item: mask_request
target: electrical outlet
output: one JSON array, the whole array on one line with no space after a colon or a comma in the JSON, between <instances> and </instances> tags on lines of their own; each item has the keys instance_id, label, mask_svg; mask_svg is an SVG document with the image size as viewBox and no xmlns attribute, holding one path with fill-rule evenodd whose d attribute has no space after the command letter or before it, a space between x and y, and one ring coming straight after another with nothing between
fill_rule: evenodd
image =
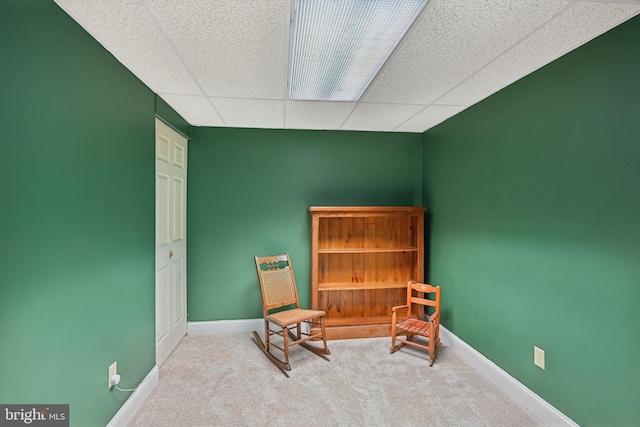
<instances>
[{"instance_id":1,"label":"electrical outlet","mask_svg":"<svg viewBox=\"0 0 640 427\"><path fill-rule=\"evenodd\" d=\"M545 370L545 351L535 346L534 347L534 364L544 370Z\"/></svg>"},{"instance_id":2,"label":"electrical outlet","mask_svg":"<svg viewBox=\"0 0 640 427\"><path fill-rule=\"evenodd\" d=\"M115 362L109 366L108 371L108 388L111 389L114 385L112 381L113 376L117 374L117 361Z\"/></svg>"}]
</instances>

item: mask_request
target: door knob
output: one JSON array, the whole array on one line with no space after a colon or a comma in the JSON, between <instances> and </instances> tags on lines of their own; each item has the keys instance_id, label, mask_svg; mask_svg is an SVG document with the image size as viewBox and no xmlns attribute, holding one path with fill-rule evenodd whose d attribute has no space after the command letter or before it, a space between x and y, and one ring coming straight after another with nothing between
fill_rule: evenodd
<instances>
[{"instance_id":1,"label":"door knob","mask_svg":"<svg viewBox=\"0 0 640 427\"><path fill-rule=\"evenodd\" d=\"M173 256L173 251L170 251L169 256L171 259Z\"/></svg>"}]
</instances>

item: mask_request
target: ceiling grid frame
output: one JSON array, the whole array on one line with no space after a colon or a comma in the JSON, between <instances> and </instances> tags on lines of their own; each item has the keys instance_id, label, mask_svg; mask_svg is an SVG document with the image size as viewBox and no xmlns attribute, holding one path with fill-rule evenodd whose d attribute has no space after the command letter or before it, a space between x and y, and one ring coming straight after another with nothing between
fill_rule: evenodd
<instances>
[{"instance_id":1,"label":"ceiling grid frame","mask_svg":"<svg viewBox=\"0 0 640 427\"><path fill-rule=\"evenodd\" d=\"M293 0L129 0L54 0L57 4L142 81L161 97L193 126L206 126L406 132L423 132L616 26L640 14L640 0L528 0L516 3L504 0L467 3L454 0L429 0L358 101L349 102L329 101L296 101L287 99L290 68L290 38ZM436 16L444 22L436 29L424 26ZM561 1L565 6L550 17L544 14ZM181 26L167 29L166 25L176 16ZM435 41L423 42L425 34L433 34ZM448 34L453 34L455 40L440 39ZM439 52L430 51L429 46L438 46ZM465 42L480 49L465 48ZM218 47L224 48L223 56L218 55ZM464 16L473 21L459 22ZM430 64L423 71L420 64ZM196 45L189 41L199 37ZM439 67L441 59L447 62Z\"/></svg>"}]
</instances>

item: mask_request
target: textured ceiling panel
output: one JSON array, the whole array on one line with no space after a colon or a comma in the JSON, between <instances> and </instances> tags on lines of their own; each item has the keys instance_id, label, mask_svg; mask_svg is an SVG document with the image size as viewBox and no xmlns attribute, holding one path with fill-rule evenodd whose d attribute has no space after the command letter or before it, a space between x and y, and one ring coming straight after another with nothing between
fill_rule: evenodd
<instances>
[{"instance_id":1,"label":"textured ceiling panel","mask_svg":"<svg viewBox=\"0 0 640 427\"><path fill-rule=\"evenodd\" d=\"M479 72L444 96L436 103L472 105L579 46L593 37L610 29L640 12L640 4L604 4L583 2L576 4Z\"/></svg>"},{"instance_id":2,"label":"textured ceiling panel","mask_svg":"<svg viewBox=\"0 0 640 427\"><path fill-rule=\"evenodd\" d=\"M640 0L431 0L411 30L397 48L358 103L289 101L286 94L289 54L289 36L292 0L54 0L133 73L193 125L307 129L337 129L412 132L424 131L639 13Z\"/></svg>"},{"instance_id":3,"label":"textured ceiling panel","mask_svg":"<svg viewBox=\"0 0 640 427\"><path fill-rule=\"evenodd\" d=\"M409 119L424 107L417 105L387 104L378 104L360 103L343 126L342 129L347 130L363 130L386 131L391 131Z\"/></svg>"},{"instance_id":4,"label":"textured ceiling panel","mask_svg":"<svg viewBox=\"0 0 640 427\"><path fill-rule=\"evenodd\" d=\"M395 131L404 132L422 132L442 122L467 108L466 106L430 106L425 109L398 127Z\"/></svg>"},{"instance_id":5,"label":"textured ceiling panel","mask_svg":"<svg viewBox=\"0 0 640 427\"><path fill-rule=\"evenodd\" d=\"M284 112L284 101L252 99L226 98L211 98L214 105L228 126L235 127L268 128L284 128L283 120Z\"/></svg>"},{"instance_id":6,"label":"textured ceiling panel","mask_svg":"<svg viewBox=\"0 0 640 427\"><path fill-rule=\"evenodd\" d=\"M569 2L561 0L515 1L511 0L478 1L457 0L432 0L428 5L421 19L399 47L362 98L365 102L389 102L427 104L433 102L535 29L563 9Z\"/></svg>"},{"instance_id":7,"label":"textured ceiling panel","mask_svg":"<svg viewBox=\"0 0 640 427\"><path fill-rule=\"evenodd\" d=\"M208 98L203 96L194 96L180 95L162 94L161 97L185 119L192 125L199 126L224 126L224 124L212 106Z\"/></svg>"},{"instance_id":8,"label":"textured ceiling panel","mask_svg":"<svg viewBox=\"0 0 640 427\"><path fill-rule=\"evenodd\" d=\"M185 67L167 44L163 37L138 1L124 0L111 0L107 2L99 0L56 0L57 4L65 10L99 42L141 80L155 92L164 92L188 94L200 94L201 92Z\"/></svg>"},{"instance_id":9,"label":"textured ceiling panel","mask_svg":"<svg viewBox=\"0 0 640 427\"><path fill-rule=\"evenodd\" d=\"M221 97L237 97L283 99L286 79L285 24L285 0L183 0L179 2L172 0L146 0L149 9L196 77L207 95Z\"/></svg>"},{"instance_id":10,"label":"textured ceiling panel","mask_svg":"<svg viewBox=\"0 0 640 427\"><path fill-rule=\"evenodd\" d=\"M286 120L285 127L289 128L306 129L339 129L353 109L356 104L352 102L287 101L286 110Z\"/></svg>"}]
</instances>

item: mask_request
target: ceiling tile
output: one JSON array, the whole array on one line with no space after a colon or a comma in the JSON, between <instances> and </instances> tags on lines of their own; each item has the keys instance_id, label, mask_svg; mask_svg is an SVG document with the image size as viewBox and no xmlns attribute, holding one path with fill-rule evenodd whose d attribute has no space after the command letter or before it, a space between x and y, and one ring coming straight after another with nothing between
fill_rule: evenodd
<instances>
[{"instance_id":1,"label":"ceiling tile","mask_svg":"<svg viewBox=\"0 0 640 427\"><path fill-rule=\"evenodd\" d=\"M423 132L457 114L466 108L466 106L429 106L407 121L398 127L396 130L402 132Z\"/></svg>"},{"instance_id":2,"label":"ceiling tile","mask_svg":"<svg viewBox=\"0 0 640 427\"><path fill-rule=\"evenodd\" d=\"M284 101L274 100L247 99L233 98L210 98L218 111L228 126L235 127L268 128L284 128L283 122L284 112Z\"/></svg>"},{"instance_id":3,"label":"ceiling tile","mask_svg":"<svg viewBox=\"0 0 640 427\"><path fill-rule=\"evenodd\" d=\"M381 72L362 98L365 102L388 102L428 104L434 101L503 52L560 11L569 3L563 0L539 0L526 2L507 0L481 1L455 0L431 0L421 18L394 53Z\"/></svg>"},{"instance_id":4,"label":"ceiling tile","mask_svg":"<svg viewBox=\"0 0 640 427\"><path fill-rule=\"evenodd\" d=\"M287 101L286 106L286 127L297 129L339 129L353 109L357 103L349 102L331 102L309 101Z\"/></svg>"},{"instance_id":5,"label":"ceiling tile","mask_svg":"<svg viewBox=\"0 0 640 427\"><path fill-rule=\"evenodd\" d=\"M284 99L286 75L285 36L285 0L186 0L182 1L168 0L146 0L148 8L155 17L207 94L209 96Z\"/></svg>"},{"instance_id":6,"label":"ceiling tile","mask_svg":"<svg viewBox=\"0 0 640 427\"><path fill-rule=\"evenodd\" d=\"M528 74L556 59L603 32L640 13L640 4L606 4L585 2L576 4L479 72L437 101L444 104L473 104L487 97Z\"/></svg>"},{"instance_id":7,"label":"ceiling tile","mask_svg":"<svg viewBox=\"0 0 640 427\"><path fill-rule=\"evenodd\" d=\"M347 121L341 129L346 130L392 131L401 124L409 119L423 108L423 105L382 104L360 103L356 108Z\"/></svg>"},{"instance_id":8,"label":"ceiling tile","mask_svg":"<svg viewBox=\"0 0 640 427\"><path fill-rule=\"evenodd\" d=\"M203 96L176 95L174 94L159 94L170 106L192 125L197 126L224 126L224 123L212 106L208 98Z\"/></svg>"},{"instance_id":9,"label":"ceiling tile","mask_svg":"<svg viewBox=\"0 0 640 427\"><path fill-rule=\"evenodd\" d=\"M155 92L164 92L190 94L202 94L197 85L156 27L139 2L120 0L103 1L99 0L56 0L57 4L61 7L112 54L142 81Z\"/></svg>"}]
</instances>

